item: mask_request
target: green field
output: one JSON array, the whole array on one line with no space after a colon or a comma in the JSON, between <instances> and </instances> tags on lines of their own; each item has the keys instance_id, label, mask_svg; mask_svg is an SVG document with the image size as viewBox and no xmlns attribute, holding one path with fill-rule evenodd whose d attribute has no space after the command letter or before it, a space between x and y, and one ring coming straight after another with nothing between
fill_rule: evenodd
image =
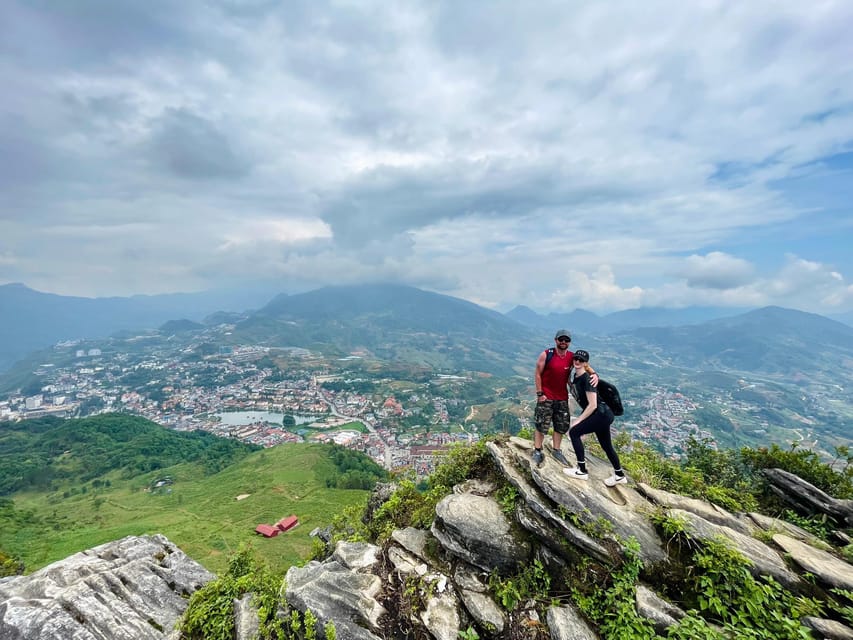
<instances>
[{"instance_id":1,"label":"green field","mask_svg":"<svg viewBox=\"0 0 853 640\"><path fill-rule=\"evenodd\" d=\"M242 543L249 542L274 571L281 572L304 559L312 548L311 529L328 524L346 505L366 501L367 491L327 489L323 478L335 470L324 445L287 444L255 452L219 473L205 476L199 465L183 464L123 480L116 472L99 480L110 480L109 488L79 487L68 497L68 491L47 493L21 492L8 496L14 501L14 513L6 514L0 532L0 549L22 559L28 573L71 554L108 541L131 535L162 533L190 556L212 571L221 572L226 566L228 558ZM254 533L255 525L262 523L272 524L291 513L299 516L299 527L268 540ZM149 485L169 475L174 482L155 491L148 491ZM237 501L236 497L245 494L249 497Z\"/></svg>"}]
</instances>

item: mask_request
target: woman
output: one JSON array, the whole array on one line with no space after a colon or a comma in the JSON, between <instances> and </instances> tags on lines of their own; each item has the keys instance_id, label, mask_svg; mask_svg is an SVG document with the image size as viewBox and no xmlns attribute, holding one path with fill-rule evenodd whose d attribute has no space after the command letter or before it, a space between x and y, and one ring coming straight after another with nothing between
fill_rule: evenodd
<instances>
[{"instance_id":1,"label":"woman","mask_svg":"<svg viewBox=\"0 0 853 640\"><path fill-rule=\"evenodd\" d=\"M577 461L577 467L564 469L564 473L575 479L588 480L589 476L586 466L584 448L581 437L594 432L614 469L614 475L604 480L605 486L612 487L618 484L626 484L627 480L611 440L610 426L614 419L614 415L608 405L599 401L597 393L590 381L589 352L577 349L574 353L571 386L573 395L583 411L568 431Z\"/></svg>"}]
</instances>

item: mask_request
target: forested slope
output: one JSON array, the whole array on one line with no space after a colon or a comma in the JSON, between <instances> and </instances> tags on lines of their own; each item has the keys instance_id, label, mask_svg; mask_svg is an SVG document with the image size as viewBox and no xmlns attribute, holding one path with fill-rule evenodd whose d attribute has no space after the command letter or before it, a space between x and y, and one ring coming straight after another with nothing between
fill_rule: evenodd
<instances>
[{"instance_id":1,"label":"forested slope","mask_svg":"<svg viewBox=\"0 0 853 640\"><path fill-rule=\"evenodd\" d=\"M22 490L48 490L65 481L85 482L113 471L120 471L123 478L185 462L201 463L209 473L222 469L260 448L233 440L220 438L204 432L183 433L170 430L143 418L119 414L106 414L75 420L64 420L49 417L13 423L0 422L0 496Z\"/></svg>"}]
</instances>

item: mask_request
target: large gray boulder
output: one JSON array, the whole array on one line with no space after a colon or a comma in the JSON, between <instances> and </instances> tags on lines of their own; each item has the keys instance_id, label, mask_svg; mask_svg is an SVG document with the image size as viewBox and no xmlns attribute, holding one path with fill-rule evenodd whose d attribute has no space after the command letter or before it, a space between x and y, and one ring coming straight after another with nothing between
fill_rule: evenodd
<instances>
[{"instance_id":1,"label":"large gray boulder","mask_svg":"<svg viewBox=\"0 0 853 640\"><path fill-rule=\"evenodd\" d=\"M187 556L163 535L126 537L73 555L26 576L17 576L0 580L0 637L4 640L102 640L162 640L169 637L188 604L188 597L215 576Z\"/></svg>"},{"instance_id":2,"label":"large gray boulder","mask_svg":"<svg viewBox=\"0 0 853 640\"><path fill-rule=\"evenodd\" d=\"M751 573L755 576L769 575L785 586L790 587L798 585L800 581L798 576L788 568L780 555L773 549L759 540L742 534L730 528L714 524L693 513L673 508L669 513L673 517L686 521L689 535L699 540L706 541L723 538L748 560Z\"/></svg>"},{"instance_id":3,"label":"large gray boulder","mask_svg":"<svg viewBox=\"0 0 853 640\"><path fill-rule=\"evenodd\" d=\"M767 479L771 489L781 500L789 504L799 511L808 514L818 513L828 515L838 522L848 526L853 526L853 500L845 500L833 498L823 491L810 483L795 475L782 469L765 469L761 472Z\"/></svg>"},{"instance_id":4,"label":"large gray boulder","mask_svg":"<svg viewBox=\"0 0 853 640\"><path fill-rule=\"evenodd\" d=\"M547 610L546 619L551 638L555 640L598 640L599 637L586 622L576 608L572 604L563 606L552 606Z\"/></svg>"},{"instance_id":5,"label":"large gray boulder","mask_svg":"<svg viewBox=\"0 0 853 640\"><path fill-rule=\"evenodd\" d=\"M285 598L289 606L294 607L303 613L310 609L322 628L329 620L335 624L338 639L367 640L376 640L377 636L372 632L380 630L380 619L386 609L375 599L381 588L381 582L378 576L349 569L335 559L321 563L314 560L303 567L292 567L287 571L285 579Z\"/></svg>"},{"instance_id":6,"label":"large gray boulder","mask_svg":"<svg viewBox=\"0 0 853 640\"><path fill-rule=\"evenodd\" d=\"M412 554L405 550L395 546L390 546L385 554L396 572L403 576L415 575L424 576L428 571L428 565Z\"/></svg>"},{"instance_id":7,"label":"large gray boulder","mask_svg":"<svg viewBox=\"0 0 853 640\"><path fill-rule=\"evenodd\" d=\"M523 459L527 454L518 452L517 447L502 447L494 443L488 443L487 447L499 469L511 485L516 488L524 502L524 506L517 508L516 515L519 524L535 536L541 543L549 546L556 553L561 555L565 552L561 545L566 542L603 563L612 563L614 559L606 547L559 515L549 504L548 498L520 472L516 466L519 456Z\"/></svg>"},{"instance_id":8,"label":"large gray boulder","mask_svg":"<svg viewBox=\"0 0 853 640\"><path fill-rule=\"evenodd\" d=\"M814 630L816 636L825 640L853 640L853 629L835 620L812 617L806 617L802 619L804 625Z\"/></svg>"},{"instance_id":9,"label":"large gray boulder","mask_svg":"<svg viewBox=\"0 0 853 640\"><path fill-rule=\"evenodd\" d=\"M399 529L392 531L391 538L409 552L413 554L422 560L428 560L426 550L427 544L430 539L430 534L425 530L408 527L403 529Z\"/></svg>"},{"instance_id":10,"label":"large gray boulder","mask_svg":"<svg viewBox=\"0 0 853 640\"><path fill-rule=\"evenodd\" d=\"M525 464L529 466L531 477L537 488L556 504L571 513L576 520L591 528L604 521L608 522L614 535L605 536L617 545L633 537L640 543L640 558L647 567L669 560L663 544L648 517L649 502L630 486L623 485L608 489L603 483L603 479L613 473L609 463L587 454L587 465L591 479L584 481L571 479L563 473L564 467L547 456L544 464L540 466L531 464L525 442L513 437L506 447L515 458L516 464Z\"/></svg>"},{"instance_id":11,"label":"large gray boulder","mask_svg":"<svg viewBox=\"0 0 853 640\"><path fill-rule=\"evenodd\" d=\"M491 597L485 593L471 590L460 589L460 597L467 610L480 626L486 629L492 629L494 633L499 634L503 632L506 624L506 620L502 611Z\"/></svg>"},{"instance_id":12,"label":"large gray boulder","mask_svg":"<svg viewBox=\"0 0 853 640\"><path fill-rule=\"evenodd\" d=\"M513 573L530 555L530 545L512 533L510 523L494 499L471 494L449 494L436 505L436 515L431 531L441 544L450 554L486 571L495 569L504 574Z\"/></svg>"},{"instance_id":13,"label":"large gray boulder","mask_svg":"<svg viewBox=\"0 0 853 640\"><path fill-rule=\"evenodd\" d=\"M691 512L710 522L736 530L745 535L753 535L756 529L750 521L740 519L721 507L702 500L685 496L654 488L646 484L638 483L637 490L643 495L658 505L668 508L676 508Z\"/></svg>"},{"instance_id":14,"label":"large gray boulder","mask_svg":"<svg viewBox=\"0 0 853 640\"><path fill-rule=\"evenodd\" d=\"M344 566L350 569L357 570L368 569L378 562L381 550L378 546L364 542L355 542L339 541L336 545L332 558Z\"/></svg>"},{"instance_id":15,"label":"large gray boulder","mask_svg":"<svg viewBox=\"0 0 853 640\"><path fill-rule=\"evenodd\" d=\"M668 628L674 625L685 616L684 611L660 597L656 592L644 585L638 585L635 594L635 605L639 615L651 621L657 633L665 637Z\"/></svg>"},{"instance_id":16,"label":"large gray boulder","mask_svg":"<svg viewBox=\"0 0 853 640\"><path fill-rule=\"evenodd\" d=\"M446 590L429 599L424 610L420 614L420 619L432 637L436 640L458 640L458 635L461 628L462 620L459 600L451 590Z\"/></svg>"},{"instance_id":17,"label":"large gray boulder","mask_svg":"<svg viewBox=\"0 0 853 640\"><path fill-rule=\"evenodd\" d=\"M830 587L853 591L853 566L846 562L825 551L812 547L805 543L783 534L777 534L773 536L773 541L789 554L792 560L804 570L814 575L822 582Z\"/></svg>"},{"instance_id":18,"label":"large gray boulder","mask_svg":"<svg viewBox=\"0 0 853 640\"><path fill-rule=\"evenodd\" d=\"M247 593L242 598L234 600L234 636L235 640L256 640L259 636L260 623L259 614L257 609L252 602L252 593Z\"/></svg>"}]
</instances>

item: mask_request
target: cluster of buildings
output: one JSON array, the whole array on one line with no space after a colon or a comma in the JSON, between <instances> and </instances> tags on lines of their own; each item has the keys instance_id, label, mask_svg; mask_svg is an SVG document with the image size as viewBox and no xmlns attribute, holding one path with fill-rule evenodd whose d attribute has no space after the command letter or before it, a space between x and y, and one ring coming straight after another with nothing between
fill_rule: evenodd
<instances>
[{"instance_id":1,"label":"cluster of buildings","mask_svg":"<svg viewBox=\"0 0 853 640\"><path fill-rule=\"evenodd\" d=\"M311 352L290 353L295 366L283 373L269 363L270 349L254 346L223 349L203 357L192 357L193 345L171 350L138 348L142 338L129 338L132 348L122 349L120 342L113 342L114 349L83 349L71 342L56 346L67 351L70 357L56 359L63 364L43 364L35 372L41 382L39 392L28 396L15 394L0 403L0 420L22 420L51 414L66 418L115 411L135 414L176 430L203 430L267 447L288 442L332 442L365 452L388 469L410 466L419 473L432 472L438 455L454 442L473 439L464 432L450 433L446 399L419 390L398 398L393 395L369 395L324 387L324 383L341 378L332 363L312 361ZM420 437L413 434L411 418L420 412L419 404L432 408L425 420L433 427ZM223 416L249 411L266 414L245 424L223 420ZM285 416L302 417L301 424L287 424ZM356 429L351 426L354 421L363 425ZM400 422L409 417L406 427Z\"/></svg>"},{"instance_id":2,"label":"cluster of buildings","mask_svg":"<svg viewBox=\"0 0 853 640\"><path fill-rule=\"evenodd\" d=\"M18 394L12 396L6 400L0 401L0 421L41 417L52 415L63 418L69 417L75 414L79 406L78 402L70 401L66 395L51 395L46 397L42 392L29 396L25 396Z\"/></svg>"},{"instance_id":3,"label":"cluster of buildings","mask_svg":"<svg viewBox=\"0 0 853 640\"><path fill-rule=\"evenodd\" d=\"M633 437L646 442L658 443L667 454L678 454L685 449L687 441L692 437L699 440L713 438L712 434L695 423L692 416L697 407L696 403L680 393L668 391L660 391L650 396L643 404L643 411L639 412L639 419L626 424L631 428Z\"/></svg>"},{"instance_id":4,"label":"cluster of buildings","mask_svg":"<svg viewBox=\"0 0 853 640\"><path fill-rule=\"evenodd\" d=\"M332 442L366 453L387 469L411 468L420 476L431 472L441 454L455 442L470 442L479 437L475 429L451 422L447 405L456 402L452 385L465 385L466 377L439 374L440 385L420 384L400 391L399 381L372 380L370 394L341 389L365 387L340 383L354 356L338 362L325 360L304 349L285 350L289 367L281 371L270 357L280 357L284 351L255 346L218 347L199 356L199 342L163 348L162 341L145 349L145 335L123 340L112 340L110 347L81 349L76 343L56 345L64 356L39 367L34 373L42 383L34 394L17 393L0 402L0 420L18 420L47 415L70 417L110 411L133 413L175 430L202 430L266 447L293 442ZM680 454L689 438L710 439L713 435L694 422L695 402L678 392L653 391L620 422L620 427L628 430L638 439L657 444L668 454ZM222 418L237 412L263 412L262 416L244 423Z\"/></svg>"}]
</instances>

